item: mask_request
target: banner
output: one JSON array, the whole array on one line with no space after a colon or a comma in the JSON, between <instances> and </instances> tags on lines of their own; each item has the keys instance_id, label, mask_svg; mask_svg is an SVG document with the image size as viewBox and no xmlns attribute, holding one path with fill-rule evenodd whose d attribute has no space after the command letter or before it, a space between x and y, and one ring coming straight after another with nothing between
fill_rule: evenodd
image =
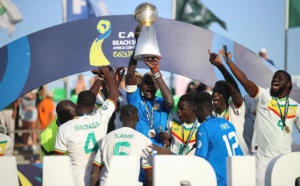
<instances>
[{"instance_id":1,"label":"banner","mask_svg":"<svg viewBox=\"0 0 300 186\"><path fill-rule=\"evenodd\" d=\"M1 48L0 49L0 95L1 99L0 106L0 111L7 105L28 92L45 84L64 77L94 69L108 62L114 67L127 66L135 44L134 33L137 23L132 15L119 15L115 16L110 16L98 17L66 23L36 32L21 38ZM189 24L173 20L163 18L159 18L154 24L158 43L162 57L160 61L160 69L182 75L201 82L213 87L215 82L223 77L218 77L216 70L209 62L209 56L206 50L210 49L214 52L218 52L225 43L228 49L233 55L233 61L236 61L236 65L254 82L258 85L264 87L270 87L272 77L274 73L275 69L256 54L248 49L229 39L202 28ZM300 102L300 89L294 85L291 96L295 101ZM138 68L146 68L146 65L142 62L138 62Z\"/></svg>"},{"instance_id":2,"label":"banner","mask_svg":"<svg viewBox=\"0 0 300 186\"><path fill-rule=\"evenodd\" d=\"M42 186L42 164L20 164L18 165L17 166L18 172L18 176L23 186Z\"/></svg>"}]
</instances>

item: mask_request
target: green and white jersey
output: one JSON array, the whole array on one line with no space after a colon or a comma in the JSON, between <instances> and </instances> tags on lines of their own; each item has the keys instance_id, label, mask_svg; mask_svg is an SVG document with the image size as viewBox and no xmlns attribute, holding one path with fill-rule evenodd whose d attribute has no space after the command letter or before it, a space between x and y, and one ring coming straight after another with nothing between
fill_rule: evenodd
<instances>
[{"instance_id":1,"label":"green and white jersey","mask_svg":"<svg viewBox=\"0 0 300 186\"><path fill-rule=\"evenodd\" d=\"M140 167L144 169L152 168L152 155L151 153L152 149L148 146L152 144L150 139L146 137L142 134L131 128L127 127L123 127L113 131L108 134L101 140L98 151L96 155L93 163L97 166L105 166L100 173L101 185L105 185L109 172L111 158L116 155L127 155L136 157L137 165L140 165L141 161L141 166L134 167L128 167L128 176L132 176L136 177L137 183L138 184L138 180L140 169Z\"/></svg>"},{"instance_id":2,"label":"green and white jersey","mask_svg":"<svg viewBox=\"0 0 300 186\"><path fill-rule=\"evenodd\" d=\"M91 185L91 178L90 178L92 167L92 163L94 159L96 153L98 149L98 143L106 134L110 117L111 117L115 109L115 105L113 101L106 99L101 108L91 114L78 117L74 119L67 122L59 127L58 132L56 137L56 141L54 151L62 153L68 152L71 159L72 167L73 178L76 185Z\"/></svg>"},{"instance_id":3,"label":"green and white jersey","mask_svg":"<svg viewBox=\"0 0 300 186\"><path fill-rule=\"evenodd\" d=\"M197 119L194 123L181 123L179 118L177 114L175 113L174 113L169 115L167 126L167 133L168 131L170 138L171 136L171 141L170 150L174 153L181 155L190 155L194 156L196 148L193 148L193 144L194 146L196 142L196 133L200 125L200 124ZM188 146L184 147L185 143Z\"/></svg>"},{"instance_id":4,"label":"green and white jersey","mask_svg":"<svg viewBox=\"0 0 300 186\"><path fill-rule=\"evenodd\" d=\"M275 157L282 154L291 152L292 139L293 125L295 124L296 128L300 131L300 108L297 102L290 98L284 98L280 99L272 96L271 97L269 89L265 89L259 86L259 90L257 94L254 98L256 102L257 108L254 129L253 137L252 142L252 147L255 147L256 153L269 157ZM288 128L284 127L281 117L284 115L286 119L285 123Z\"/></svg>"}]
</instances>

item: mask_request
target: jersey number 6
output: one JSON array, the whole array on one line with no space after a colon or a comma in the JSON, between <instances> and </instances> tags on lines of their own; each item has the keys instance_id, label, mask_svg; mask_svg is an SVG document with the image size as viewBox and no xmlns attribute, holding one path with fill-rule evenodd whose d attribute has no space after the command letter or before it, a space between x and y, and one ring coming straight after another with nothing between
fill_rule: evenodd
<instances>
[{"instance_id":1,"label":"jersey number 6","mask_svg":"<svg viewBox=\"0 0 300 186\"><path fill-rule=\"evenodd\" d=\"M118 142L116 143L114 149L114 153L112 154L117 155L129 155L124 148L128 148L130 147L130 143L125 141L126 142ZM125 150L122 150L123 149Z\"/></svg>"}]
</instances>

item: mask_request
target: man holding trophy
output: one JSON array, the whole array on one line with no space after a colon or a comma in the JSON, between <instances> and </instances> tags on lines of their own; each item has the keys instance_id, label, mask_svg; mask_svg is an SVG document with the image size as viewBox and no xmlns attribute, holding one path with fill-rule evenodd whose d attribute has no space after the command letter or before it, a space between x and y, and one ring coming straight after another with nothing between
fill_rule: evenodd
<instances>
[{"instance_id":1,"label":"man holding trophy","mask_svg":"<svg viewBox=\"0 0 300 186\"><path fill-rule=\"evenodd\" d=\"M158 60L161 58L158 46L154 29L152 25L158 16L157 8L153 5L148 3L141 3L135 10L135 18L140 24L136 29L135 36L137 43L133 54L130 60L126 77L126 87L128 103L134 105L138 110L139 116L139 120L135 129L151 139L154 144L162 145L159 133L165 131L168 115L174 104L171 92L165 83L160 72ZM137 61L144 61L146 65L150 68L151 72L147 73L143 76L141 88L137 88L137 79L135 75L136 65L137 67ZM163 97L155 97L156 91L160 88Z\"/></svg>"}]
</instances>

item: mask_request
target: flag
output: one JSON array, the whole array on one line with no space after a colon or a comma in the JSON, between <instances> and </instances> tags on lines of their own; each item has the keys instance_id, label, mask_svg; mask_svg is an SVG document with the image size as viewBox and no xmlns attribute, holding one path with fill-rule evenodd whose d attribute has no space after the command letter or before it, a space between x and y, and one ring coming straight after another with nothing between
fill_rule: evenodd
<instances>
[{"instance_id":1,"label":"flag","mask_svg":"<svg viewBox=\"0 0 300 186\"><path fill-rule=\"evenodd\" d=\"M289 0L289 28L297 27L300 26L300 0Z\"/></svg>"},{"instance_id":2,"label":"flag","mask_svg":"<svg viewBox=\"0 0 300 186\"><path fill-rule=\"evenodd\" d=\"M213 13L200 2L197 0L176 0L176 20L177 20L185 22L202 27L203 28L208 28L211 23L216 22L221 25L220 26L226 30L226 26L225 22L221 20Z\"/></svg>"},{"instance_id":3,"label":"flag","mask_svg":"<svg viewBox=\"0 0 300 186\"><path fill-rule=\"evenodd\" d=\"M0 0L0 28L4 28L8 30L10 36L13 32L16 24L22 21L23 19L21 14L17 7L9 0Z\"/></svg>"},{"instance_id":4,"label":"flag","mask_svg":"<svg viewBox=\"0 0 300 186\"><path fill-rule=\"evenodd\" d=\"M67 16L66 19L67 22L79 20L93 17L109 15L109 12L107 8L106 7L106 3L102 0L67 0L66 15Z\"/></svg>"}]
</instances>

